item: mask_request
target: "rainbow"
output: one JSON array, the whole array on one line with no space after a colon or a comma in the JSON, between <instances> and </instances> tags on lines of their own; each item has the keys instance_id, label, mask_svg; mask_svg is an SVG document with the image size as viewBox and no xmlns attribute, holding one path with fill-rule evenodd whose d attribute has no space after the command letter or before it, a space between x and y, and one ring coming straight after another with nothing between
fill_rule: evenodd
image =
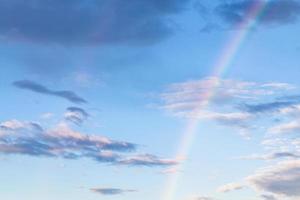
<instances>
[{"instance_id":1,"label":"rainbow","mask_svg":"<svg viewBox=\"0 0 300 200\"><path fill-rule=\"evenodd\" d=\"M192 145L192 142L195 137L199 123L199 119L197 115L200 116L202 111L206 108L215 93L215 88L217 88L219 84L218 78L222 77L222 76L226 70L230 65L236 56L239 50L244 42L266 6L268 0L264 0L260 1L256 1L251 7L247 13L247 15L243 21L237 25L237 29L234 33L230 38L225 46L222 50L219 57L214 65L210 77L217 77L211 83L208 87L207 91L203 93L203 97L196 110L196 117L194 117L188 121L184 132L183 132L178 151L175 157L178 158L183 158L187 156ZM175 198L176 190L179 184L180 173L172 173L168 178L162 198L162 200L174 200Z\"/></svg>"}]
</instances>

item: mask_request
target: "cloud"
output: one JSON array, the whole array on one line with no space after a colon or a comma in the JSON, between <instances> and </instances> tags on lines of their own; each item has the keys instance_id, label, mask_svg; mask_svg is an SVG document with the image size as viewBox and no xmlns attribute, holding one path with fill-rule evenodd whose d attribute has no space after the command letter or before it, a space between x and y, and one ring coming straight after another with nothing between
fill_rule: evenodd
<instances>
[{"instance_id":1,"label":"cloud","mask_svg":"<svg viewBox=\"0 0 300 200\"><path fill-rule=\"evenodd\" d=\"M248 137L248 132L255 128L254 126L250 126L249 123L256 119L259 112L274 109L279 107L278 105L260 104L250 104L247 102L255 102L265 98L275 97L283 93L288 92L296 87L289 84L276 82L263 83L251 82L227 79L222 79L215 77L207 77L202 79L183 82L169 85L166 90L161 93L161 102L159 107L165 110L172 115L177 117L192 118L206 119L215 121L221 124L236 128L244 135Z\"/></svg>"},{"instance_id":2,"label":"cloud","mask_svg":"<svg viewBox=\"0 0 300 200\"><path fill-rule=\"evenodd\" d=\"M230 24L235 25L245 21L254 21L260 25L279 25L288 24L296 22L299 18L300 14L300 2L296 0L269 0L271 1L263 0L241 0L239 1L230 1L222 2L216 9L217 14L226 22ZM258 19L254 18L249 19L249 13L253 11L257 7L265 4L265 5Z\"/></svg>"},{"instance_id":3,"label":"cloud","mask_svg":"<svg viewBox=\"0 0 300 200\"><path fill-rule=\"evenodd\" d=\"M245 186L241 184L237 183L230 183L228 184L227 184L218 188L217 191L223 193L231 192L232 191L236 190L240 190L244 188Z\"/></svg>"},{"instance_id":4,"label":"cloud","mask_svg":"<svg viewBox=\"0 0 300 200\"><path fill-rule=\"evenodd\" d=\"M38 83L32 81L26 80L19 80L21 81L17 81L13 82L13 85L18 88L32 91L38 93L54 96L60 97L68 100L74 103L78 103L76 104L83 103L87 103L87 101L72 91L62 90L52 90Z\"/></svg>"},{"instance_id":5,"label":"cloud","mask_svg":"<svg viewBox=\"0 0 300 200\"><path fill-rule=\"evenodd\" d=\"M18 131L24 129L28 129L32 131L42 131L43 129L38 123L32 122L25 122L13 119L14 120L10 120L6 121L0 123L0 129L4 130L8 132L13 131Z\"/></svg>"},{"instance_id":6,"label":"cloud","mask_svg":"<svg viewBox=\"0 0 300 200\"><path fill-rule=\"evenodd\" d=\"M103 136L97 135L87 135L73 130L64 123L58 124L55 128L49 129L44 129L35 123L27 122L22 122L15 120L0 122L0 153L9 155L11 154L26 155L38 157L54 157L68 159L74 159L87 158L102 163L107 163L115 165L140 166L155 167L168 167L178 164L179 161L170 159L162 159L150 154L133 156L132 153L137 151L137 145L129 142L113 140Z\"/></svg>"},{"instance_id":7,"label":"cloud","mask_svg":"<svg viewBox=\"0 0 300 200\"><path fill-rule=\"evenodd\" d=\"M91 191L102 195L122 195L129 192L138 192L135 190L127 190L116 188L92 188Z\"/></svg>"},{"instance_id":8,"label":"cloud","mask_svg":"<svg viewBox=\"0 0 300 200\"><path fill-rule=\"evenodd\" d=\"M298 153L291 152L287 152L288 151L284 152L276 152L264 155L253 155L241 157L238 159L253 160L268 160L283 159L287 158L291 159L295 159L300 158L300 155L296 154Z\"/></svg>"},{"instance_id":9,"label":"cloud","mask_svg":"<svg viewBox=\"0 0 300 200\"><path fill-rule=\"evenodd\" d=\"M96 135L85 135L79 132L74 131L64 124L59 124L56 128L49 130L38 129L34 132L31 127L37 128L31 122L30 126L23 126L17 129L11 129L0 137L0 152L8 154L19 154L41 156L71 158L90 157L95 159L98 161L105 161L109 159L115 159L118 157L114 154L107 154L106 151L127 152L136 150L136 145L132 144L132 143L115 141L108 138ZM9 122L3 122L1 127L6 127L5 125L9 123Z\"/></svg>"},{"instance_id":10,"label":"cloud","mask_svg":"<svg viewBox=\"0 0 300 200\"><path fill-rule=\"evenodd\" d=\"M219 106L225 106L231 103L237 103L252 100L252 101L257 99L260 97L264 97L277 94L277 93L290 90L292 87L291 85L284 83L263 83L249 82L236 80L226 79L222 79L215 77L207 77L202 79L172 84L161 94L161 98L164 104L161 107L175 114L188 113L199 110L197 109L203 104L207 104L207 100L211 104Z\"/></svg>"},{"instance_id":11,"label":"cloud","mask_svg":"<svg viewBox=\"0 0 300 200\"><path fill-rule=\"evenodd\" d=\"M269 132L275 134L293 133L299 133L300 131L300 122L299 120L295 120L287 123L280 124L270 128L268 131Z\"/></svg>"},{"instance_id":12,"label":"cloud","mask_svg":"<svg viewBox=\"0 0 300 200\"><path fill-rule=\"evenodd\" d=\"M77 107L68 107L66 113L65 111L64 116L65 120L69 121L77 125L81 125L89 116L89 115L84 109Z\"/></svg>"},{"instance_id":13,"label":"cloud","mask_svg":"<svg viewBox=\"0 0 300 200\"><path fill-rule=\"evenodd\" d=\"M244 104L241 108L250 113L260 113L265 112L278 111L281 109L289 107L294 105L298 103L299 102L289 101L277 101L269 103L252 104L254 105L248 104Z\"/></svg>"},{"instance_id":14,"label":"cloud","mask_svg":"<svg viewBox=\"0 0 300 200\"><path fill-rule=\"evenodd\" d=\"M194 200L216 200L214 198L205 196L200 196L202 197L196 197L192 199Z\"/></svg>"},{"instance_id":15,"label":"cloud","mask_svg":"<svg viewBox=\"0 0 300 200\"><path fill-rule=\"evenodd\" d=\"M149 154L141 154L143 155L139 155L127 158L123 160L120 160L119 163L123 165L136 166L146 166L150 167L157 166L166 166L166 167L175 165L179 164L179 160L163 159L157 157L157 156Z\"/></svg>"},{"instance_id":16,"label":"cloud","mask_svg":"<svg viewBox=\"0 0 300 200\"><path fill-rule=\"evenodd\" d=\"M271 193L275 195L284 195L288 197L295 197L300 198L300 160L293 160L291 161L285 161L269 167L263 168L259 170L253 175L248 177L247 180L251 186L255 188L260 191Z\"/></svg>"},{"instance_id":17,"label":"cloud","mask_svg":"<svg viewBox=\"0 0 300 200\"><path fill-rule=\"evenodd\" d=\"M40 1L30 0L25 2L21 0L11 0L9 1L1 1L0 6L0 17L1 21L0 30L0 35L12 40L16 40L45 43L55 43L71 45L80 45L84 44L93 45L118 43L139 44L151 44L166 38L172 34L174 29L170 22L169 18L178 13L182 12L186 7L190 0L167 0L163 1L157 0L133 0L126 4L123 0L105 0L101 1L93 0L88 1L74 0L64 0Z\"/></svg>"},{"instance_id":18,"label":"cloud","mask_svg":"<svg viewBox=\"0 0 300 200\"><path fill-rule=\"evenodd\" d=\"M277 198L273 195L267 194L263 194L259 196L264 200L277 200Z\"/></svg>"}]
</instances>

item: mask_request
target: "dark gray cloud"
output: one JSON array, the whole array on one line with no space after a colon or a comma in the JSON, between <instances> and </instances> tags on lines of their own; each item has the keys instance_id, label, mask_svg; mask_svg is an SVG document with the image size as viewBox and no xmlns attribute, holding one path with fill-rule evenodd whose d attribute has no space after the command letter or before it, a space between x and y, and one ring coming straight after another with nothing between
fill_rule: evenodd
<instances>
[{"instance_id":1,"label":"dark gray cloud","mask_svg":"<svg viewBox=\"0 0 300 200\"><path fill-rule=\"evenodd\" d=\"M129 192L136 192L136 190L127 190L116 188L93 188L90 190L96 193L98 193L102 195L122 195Z\"/></svg>"},{"instance_id":2,"label":"dark gray cloud","mask_svg":"<svg viewBox=\"0 0 300 200\"><path fill-rule=\"evenodd\" d=\"M48 95L55 96L59 97L64 98L74 103L87 103L87 101L72 91L64 90L53 90L46 87L38 83L28 80L19 80L21 81L17 81L13 82L13 85L21 89L30 90L34 92Z\"/></svg>"},{"instance_id":3,"label":"dark gray cloud","mask_svg":"<svg viewBox=\"0 0 300 200\"><path fill-rule=\"evenodd\" d=\"M57 43L70 45L85 44L98 45L96 44L119 43L150 44L161 40L169 36L173 33L173 28L169 21L169 17L182 11L190 0L132 0L129 2L121 0L89 0L85 1L77 0L51 0L42 1L30 0L26 1L20 0L5 0L0 2L0 35L5 36L10 39L47 43Z\"/></svg>"},{"instance_id":4,"label":"dark gray cloud","mask_svg":"<svg viewBox=\"0 0 300 200\"><path fill-rule=\"evenodd\" d=\"M29 122L23 122L15 120L0 122L0 153L8 155L11 154L25 155L37 157L55 157L67 159L73 159L88 158L101 163L106 163L114 165L140 166L155 167L173 166L179 163L175 160L158 158L157 156L148 154L144 155L132 156L131 153L137 151L137 145L129 142L112 140L106 137L95 135L87 135L73 130L65 124L59 124L56 128L48 130L43 128L37 124Z\"/></svg>"},{"instance_id":5,"label":"dark gray cloud","mask_svg":"<svg viewBox=\"0 0 300 200\"><path fill-rule=\"evenodd\" d=\"M273 0L266 2L266 0L242 0L238 1L226 1L221 3L216 9L216 11L221 18L225 21L229 23L234 25L247 20L256 20L256 19L249 19L249 13L256 9L258 7L262 5L264 6L257 20L257 23L263 25L276 25L292 23L298 20L300 13L300 2L297 0Z\"/></svg>"},{"instance_id":6,"label":"dark gray cloud","mask_svg":"<svg viewBox=\"0 0 300 200\"><path fill-rule=\"evenodd\" d=\"M65 120L69 121L77 125L81 125L89 116L89 115L84 109L77 107L68 107L67 110L64 115Z\"/></svg>"}]
</instances>

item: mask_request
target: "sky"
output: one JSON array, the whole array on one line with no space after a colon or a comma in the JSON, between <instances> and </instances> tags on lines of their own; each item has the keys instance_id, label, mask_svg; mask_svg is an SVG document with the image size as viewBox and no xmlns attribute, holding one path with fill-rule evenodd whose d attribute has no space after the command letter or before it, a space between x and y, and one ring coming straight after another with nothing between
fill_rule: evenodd
<instances>
[{"instance_id":1,"label":"sky","mask_svg":"<svg viewBox=\"0 0 300 200\"><path fill-rule=\"evenodd\" d=\"M1 179L0 198L7 200L95 200L100 199L121 200L296 200L300 198L300 61L300 0L294 0L58 0L0 0L0 89L1 93L0 136L0 175Z\"/></svg>"}]
</instances>

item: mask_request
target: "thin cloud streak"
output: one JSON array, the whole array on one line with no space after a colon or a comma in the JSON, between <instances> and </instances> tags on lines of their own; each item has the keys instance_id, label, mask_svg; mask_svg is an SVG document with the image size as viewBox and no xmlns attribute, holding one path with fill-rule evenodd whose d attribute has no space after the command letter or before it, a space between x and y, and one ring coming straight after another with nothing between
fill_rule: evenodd
<instances>
[{"instance_id":1,"label":"thin cloud streak","mask_svg":"<svg viewBox=\"0 0 300 200\"><path fill-rule=\"evenodd\" d=\"M73 91L63 90L53 90L46 87L38 83L28 80L19 80L21 81L17 81L13 82L13 85L18 88L26 90L29 90L38 93L48 95L60 97L68 100L73 103L79 104L82 103L87 103L87 101L83 98L79 96L75 93Z\"/></svg>"}]
</instances>

